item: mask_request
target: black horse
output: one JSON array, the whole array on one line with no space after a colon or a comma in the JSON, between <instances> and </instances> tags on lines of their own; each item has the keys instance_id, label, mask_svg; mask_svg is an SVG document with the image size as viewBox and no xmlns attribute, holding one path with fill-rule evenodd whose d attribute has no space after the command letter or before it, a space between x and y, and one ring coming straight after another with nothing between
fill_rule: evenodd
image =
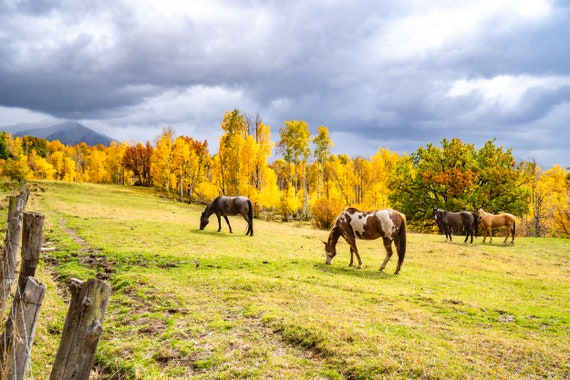
<instances>
[{"instance_id":1,"label":"black horse","mask_svg":"<svg viewBox=\"0 0 570 380\"><path fill-rule=\"evenodd\" d=\"M227 216L242 215L248 224L248 228L246 234L247 235L253 236L253 209L252 202L247 197L241 196L232 197L218 196L213 202L208 205L203 213L202 213L200 221L200 230L203 230L205 226L209 223L209 217L214 213L217 217L219 226L218 233L221 229L221 216L223 216L228 226L231 234L233 232Z\"/></svg>"},{"instance_id":2,"label":"black horse","mask_svg":"<svg viewBox=\"0 0 570 380\"><path fill-rule=\"evenodd\" d=\"M464 242L467 242L470 235L471 237L470 243L473 243L473 230L475 230L475 236L478 236L478 229L479 219L477 214L468 211L452 212L436 208L434 208L433 213L434 218L441 230L443 230L446 236L446 242L448 239L452 241L451 227L465 226L466 236Z\"/></svg>"}]
</instances>

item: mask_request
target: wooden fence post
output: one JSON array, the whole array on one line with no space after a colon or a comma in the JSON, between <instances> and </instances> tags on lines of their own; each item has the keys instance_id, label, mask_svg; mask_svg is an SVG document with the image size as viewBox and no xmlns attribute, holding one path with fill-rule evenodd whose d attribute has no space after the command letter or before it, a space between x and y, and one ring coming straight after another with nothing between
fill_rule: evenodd
<instances>
[{"instance_id":1,"label":"wooden fence post","mask_svg":"<svg viewBox=\"0 0 570 380\"><path fill-rule=\"evenodd\" d=\"M18 263L18 255L21 243L23 211L27 202L29 195L29 189L25 188L18 196L9 196L9 202L8 223L5 242L0 258L0 321L3 320L6 310L6 306L8 298L12 291L12 288Z\"/></svg>"},{"instance_id":2,"label":"wooden fence post","mask_svg":"<svg viewBox=\"0 0 570 380\"><path fill-rule=\"evenodd\" d=\"M81 380L88 380L95 355L99 339L103 331L102 324L111 289L109 285L102 281L95 279L90 279L86 283L73 278L69 284L72 295L68 313L64 325L61 342L55 359L50 378L52 380L64 380L68 379Z\"/></svg>"},{"instance_id":3,"label":"wooden fence post","mask_svg":"<svg viewBox=\"0 0 570 380\"><path fill-rule=\"evenodd\" d=\"M0 344L0 378L15 379L24 379L26 369L29 362L36 322L45 292L45 287L32 278L35 274L41 249L42 231L44 216L37 213L25 212L23 218L22 241L22 260L16 293L9 318L6 321L5 327Z\"/></svg>"},{"instance_id":4,"label":"wooden fence post","mask_svg":"<svg viewBox=\"0 0 570 380\"><path fill-rule=\"evenodd\" d=\"M37 321L42 303L46 290L46 286L39 283L34 277L28 277L26 283L24 291L16 294L10 318L12 325L10 340L10 344L3 353L3 367L0 371L0 378L21 380L25 379L26 371L30 362L30 355Z\"/></svg>"},{"instance_id":5,"label":"wooden fence post","mask_svg":"<svg viewBox=\"0 0 570 380\"><path fill-rule=\"evenodd\" d=\"M39 261L39 256L41 252L41 247L43 236L42 232L44 219L44 215L33 212L24 212L23 225L22 246L21 254L22 260L20 267L20 272L18 280L18 287L22 292L28 277L35 276L35 272Z\"/></svg>"}]
</instances>

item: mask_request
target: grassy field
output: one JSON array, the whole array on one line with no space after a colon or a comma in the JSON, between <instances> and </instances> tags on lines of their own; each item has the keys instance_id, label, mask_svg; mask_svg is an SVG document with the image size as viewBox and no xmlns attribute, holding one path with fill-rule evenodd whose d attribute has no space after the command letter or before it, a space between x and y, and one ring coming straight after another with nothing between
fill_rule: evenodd
<instances>
[{"instance_id":1,"label":"grassy field","mask_svg":"<svg viewBox=\"0 0 570 380\"><path fill-rule=\"evenodd\" d=\"M570 240L517 238L514 245L502 243L502 239L483 245L480 237L474 244L446 243L443 236L408 233L408 253L400 275L394 276L395 256L384 273L378 271L384 254L380 241L358 242L364 264L363 269L348 268L349 255L347 243L339 243L339 254L331 266L324 265L323 243L329 233L306 226L254 220L255 237L244 236L247 224L239 217L231 217L233 235L224 226L218 234L215 216L203 232L197 228L203 206L174 203L149 189L100 185L43 182L33 184L34 191L26 210L45 213L44 240L56 250L43 254L39 279L49 287L32 351L34 378L48 378L59 341L69 296L63 283L69 277L106 279L113 288L106 315L92 379L232 379L241 378L286 379L392 379L396 378L455 379L499 379L570 378Z\"/></svg>"}]
</instances>

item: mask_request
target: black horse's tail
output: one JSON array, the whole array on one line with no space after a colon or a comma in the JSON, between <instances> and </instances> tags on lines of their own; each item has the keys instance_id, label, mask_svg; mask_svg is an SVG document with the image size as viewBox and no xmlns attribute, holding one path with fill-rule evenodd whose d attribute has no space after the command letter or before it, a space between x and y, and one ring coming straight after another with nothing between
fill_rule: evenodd
<instances>
[{"instance_id":1,"label":"black horse's tail","mask_svg":"<svg viewBox=\"0 0 570 380\"><path fill-rule=\"evenodd\" d=\"M247 199L248 207L249 228L249 229L248 233L249 231L252 237L253 235L253 207L252 203L250 199Z\"/></svg>"},{"instance_id":2,"label":"black horse's tail","mask_svg":"<svg viewBox=\"0 0 570 380\"><path fill-rule=\"evenodd\" d=\"M477 238L478 234L479 218L477 213L473 212L472 211L472 215L474 216L474 225L475 235Z\"/></svg>"}]
</instances>

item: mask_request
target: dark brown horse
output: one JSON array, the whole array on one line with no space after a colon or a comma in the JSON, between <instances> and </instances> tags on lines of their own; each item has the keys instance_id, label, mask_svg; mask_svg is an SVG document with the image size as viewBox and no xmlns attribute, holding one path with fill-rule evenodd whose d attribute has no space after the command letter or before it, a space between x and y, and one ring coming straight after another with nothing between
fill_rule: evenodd
<instances>
[{"instance_id":1,"label":"dark brown horse","mask_svg":"<svg viewBox=\"0 0 570 380\"><path fill-rule=\"evenodd\" d=\"M504 226L508 227L505 239L503 243L506 243L509 237L512 236L511 243L515 244L514 243L516 224L516 218L514 215L507 213L501 213L496 215L485 212L481 207L478 211L479 216L483 229L483 242L484 244L488 233L490 238L490 243L492 243L492 229Z\"/></svg>"},{"instance_id":2,"label":"dark brown horse","mask_svg":"<svg viewBox=\"0 0 570 380\"><path fill-rule=\"evenodd\" d=\"M214 213L217 217L219 227L217 231L221 231L221 216L223 216L228 226L231 234L233 232L227 216L243 215L242 216L248 224L248 228L246 234L247 235L253 236L253 209L251 201L247 197L241 196L232 197L218 196L213 202L208 205L203 213L202 213L200 221L200 230L203 230L205 226L209 223L209 217Z\"/></svg>"},{"instance_id":3,"label":"dark brown horse","mask_svg":"<svg viewBox=\"0 0 570 380\"><path fill-rule=\"evenodd\" d=\"M338 216L326 242L324 242L326 255L326 264L331 264L333 259L337 255L336 248L339 237L343 237L350 246L351 257L349 266L353 266L353 255L356 255L358 262L358 268L362 268L362 262L356 244L356 239L371 240L382 238L384 247L386 252L386 257L380 268L381 272L385 268L393 253L391 244L393 240L398 256L398 263L396 269L395 274L399 274L406 252L406 217L398 211L387 209L362 212L354 208L348 208Z\"/></svg>"},{"instance_id":4,"label":"dark brown horse","mask_svg":"<svg viewBox=\"0 0 570 380\"><path fill-rule=\"evenodd\" d=\"M452 241L452 235L451 231L452 227L466 226L465 227L466 234L464 242L467 242L470 235L471 237L470 243L473 243L473 231L475 231L475 236L478 236L478 218L477 214L468 211L452 212L444 210L434 207L433 216L438 225L444 232L446 236L446 240Z\"/></svg>"}]
</instances>

